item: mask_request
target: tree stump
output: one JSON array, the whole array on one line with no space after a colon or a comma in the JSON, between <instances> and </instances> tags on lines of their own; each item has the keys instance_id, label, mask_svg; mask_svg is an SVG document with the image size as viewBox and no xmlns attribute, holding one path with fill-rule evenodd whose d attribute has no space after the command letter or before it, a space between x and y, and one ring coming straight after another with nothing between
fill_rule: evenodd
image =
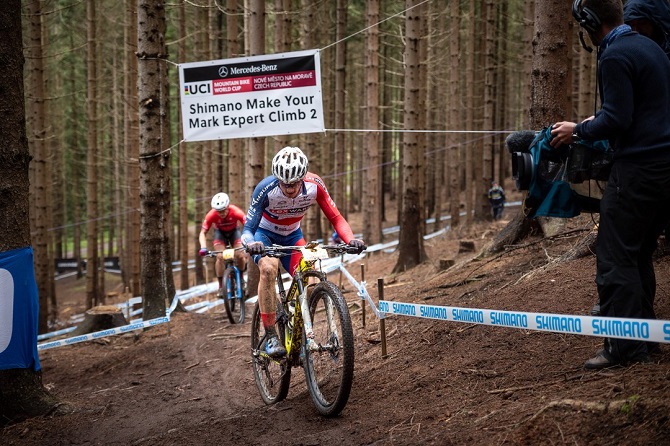
<instances>
[{"instance_id":1,"label":"tree stump","mask_svg":"<svg viewBox=\"0 0 670 446\"><path fill-rule=\"evenodd\" d=\"M72 333L72 336L76 336L99 331L111 328L127 325L128 323L121 309L115 306L104 305L94 307L86 311L84 319Z\"/></svg>"},{"instance_id":2,"label":"tree stump","mask_svg":"<svg viewBox=\"0 0 670 446\"><path fill-rule=\"evenodd\" d=\"M450 268L455 265L455 260L453 259L447 259L441 258L443 259L439 259L439 263L438 268L439 271L444 271Z\"/></svg>"},{"instance_id":3,"label":"tree stump","mask_svg":"<svg viewBox=\"0 0 670 446\"><path fill-rule=\"evenodd\" d=\"M475 251L475 242L471 240L460 240L459 243L459 248L458 253L473 252Z\"/></svg>"}]
</instances>

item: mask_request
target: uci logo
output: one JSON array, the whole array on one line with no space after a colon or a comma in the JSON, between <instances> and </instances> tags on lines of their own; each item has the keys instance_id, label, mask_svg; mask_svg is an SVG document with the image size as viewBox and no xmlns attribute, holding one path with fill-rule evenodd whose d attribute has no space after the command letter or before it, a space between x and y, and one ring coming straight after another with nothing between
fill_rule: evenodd
<instances>
[{"instance_id":1,"label":"uci logo","mask_svg":"<svg viewBox=\"0 0 670 446\"><path fill-rule=\"evenodd\" d=\"M202 83L192 83L184 86L184 95L211 94L211 82L204 82Z\"/></svg>"},{"instance_id":2,"label":"uci logo","mask_svg":"<svg viewBox=\"0 0 670 446\"><path fill-rule=\"evenodd\" d=\"M219 76L223 78L228 76L228 70L227 66L221 66L218 71Z\"/></svg>"}]
</instances>

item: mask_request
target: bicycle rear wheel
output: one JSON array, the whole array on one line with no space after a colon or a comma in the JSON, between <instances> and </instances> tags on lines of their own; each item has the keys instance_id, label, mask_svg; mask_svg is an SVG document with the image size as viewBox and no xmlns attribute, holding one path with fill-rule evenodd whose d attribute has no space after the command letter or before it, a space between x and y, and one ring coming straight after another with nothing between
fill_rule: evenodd
<instances>
[{"instance_id":1,"label":"bicycle rear wheel","mask_svg":"<svg viewBox=\"0 0 670 446\"><path fill-rule=\"evenodd\" d=\"M354 363L354 345L352 325L346 303L340 290L332 283L325 281L316 285L310 296L310 312L315 336L313 347L304 346L305 354L304 368L307 384L313 401L319 412L325 416L336 416L343 410L347 402L353 381Z\"/></svg>"},{"instance_id":2,"label":"bicycle rear wheel","mask_svg":"<svg viewBox=\"0 0 670 446\"><path fill-rule=\"evenodd\" d=\"M256 384L262 398L265 403L269 405L276 403L286 398L288 393L291 375L291 368L286 359L279 360L270 358L264 353L265 339L265 330L262 323L260 315L260 309L257 302L253 314L251 328L252 365ZM280 338L283 343L284 329L283 323L278 323L277 331L280 333Z\"/></svg>"},{"instance_id":3,"label":"bicycle rear wheel","mask_svg":"<svg viewBox=\"0 0 670 446\"><path fill-rule=\"evenodd\" d=\"M236 269L229 265L224 272L224 285L227 292L224 300L224 304L227 316L231 324L239 323L243 323L245 319L245 307L243 294L236 289L242 285L237 283Z\"/></svg>"}]
</instances>

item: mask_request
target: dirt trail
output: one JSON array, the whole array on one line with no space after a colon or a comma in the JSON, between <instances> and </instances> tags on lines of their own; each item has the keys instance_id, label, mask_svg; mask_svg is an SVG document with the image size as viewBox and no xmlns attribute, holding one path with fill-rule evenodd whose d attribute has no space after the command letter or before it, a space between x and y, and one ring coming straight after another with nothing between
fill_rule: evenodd
<instances>
[{"instance_id":1,"label":"dirt trail","mask_svg":"<svg viewBox=\"0 0 670 446\"><path fill-rule=\"evenodd\" d=\"M582 370L582 364L601 344L600 338L483 326L395 316L387 319L389 357L382 360L377 322L369 310L365 329L362 325L359 297L344 283L355 326L356 350L355 380L350 401L340 417L325 420L316 413L306 391L302 370L295 370L288 399L274 406L264 406L254 384L249 355L250 322L235 326L228 323L223 310L202 314L176 314L170 323L145 331L44 351L41 356L45 384L76 411L69 415L28 420L0 431L2 445L245 445L268 444L293 445L413 445L530 444L627 445L670 444L670 347L665 343L653 363L594 372ZM426 242L431 261L401 275L390 274L398 254L377 254L365 260L368 291L377 300L376 278L384 277L386 299L453 306L586 315L595 300L595 258L589 257L537 272L529 282L521 277L556 258L578 240L570 237L542 241L530 240L501 256L475 261L473 252L457 254L459 239L473 240L479 250L497 227L476 227L471 233L451 234ZM660 319L670 320L670 260L666 255L656 260L658 285L657 312ZM436 270L439 258L453 257L457 264L446 272ZM570 227L589 227L591 220L573 220ZM358 278L357 265L349 270Z\"/></svg>"}]
</instances>

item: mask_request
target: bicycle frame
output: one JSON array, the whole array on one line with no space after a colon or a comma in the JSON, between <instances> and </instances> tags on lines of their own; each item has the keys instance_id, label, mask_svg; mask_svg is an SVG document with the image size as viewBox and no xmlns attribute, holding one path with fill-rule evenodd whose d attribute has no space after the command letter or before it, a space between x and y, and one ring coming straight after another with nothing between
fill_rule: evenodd
<instances>
[{"instance_id":1,"label":"bicycle frame","mask_svg":"<svg viewBox=\"0 0 670 446\"><path fill-rule=\"evenodd\" d=\"M302 258L287 289L283 283L281 271L277 270L278 302L276 306L276 323L278 332L287 352L286 356L274 357L268 355L265 348L268 332L263 325L259 301L256 305L252 321L251 345L252 365L256 384L265 403L273 404L286 398L289 391L292 367L303 367L309 393L319 413L328 417L338 415L346 404L351 390L354 368L354 337L347 305L341 291L330 281L317 263L328 257L330 251L360 254L360 247L351 247L347 245L321 245L315 241L303 246L266 246L264 256L281 257L292 251L302 251Z\"/></svg>"},{"instance_id":2,"label":"bicycle frame","mask_svg":"<svg viewBox=\"0 0 670 446\"><path fill-rule=\"evenodd\" d=\"M303 342L302 332L304 331L308 347L310 341L314 336L309 309L307 292L310 285L308 280L313 277L321 281L326 280L326 275L315 268L315 264L323 257L305 255L305 251L295 272L287 294L279 271L277 278L278 288L286 318L287 316L285 345L288 357L295 363L299 357L299 352ZM292 302L294 307L292 313L289 308Z\"/></svg>"},{"instance_id":3,"label":"bicycle frame","mask_svg":"<svg viewBox=\"0 0 670 446\"><path fill-rule=\"evenodd\" d=\"M224 262L224 267L232 267L235 272L236 284L236 290L226 289L227 293L227 296L242 298L241 277L241 272L237 266L235 262L234 253L235 255L236 248L227 248L221 251L210 251L211 253L216 254L221 254Z\"/></svg>"}]
</instances>

